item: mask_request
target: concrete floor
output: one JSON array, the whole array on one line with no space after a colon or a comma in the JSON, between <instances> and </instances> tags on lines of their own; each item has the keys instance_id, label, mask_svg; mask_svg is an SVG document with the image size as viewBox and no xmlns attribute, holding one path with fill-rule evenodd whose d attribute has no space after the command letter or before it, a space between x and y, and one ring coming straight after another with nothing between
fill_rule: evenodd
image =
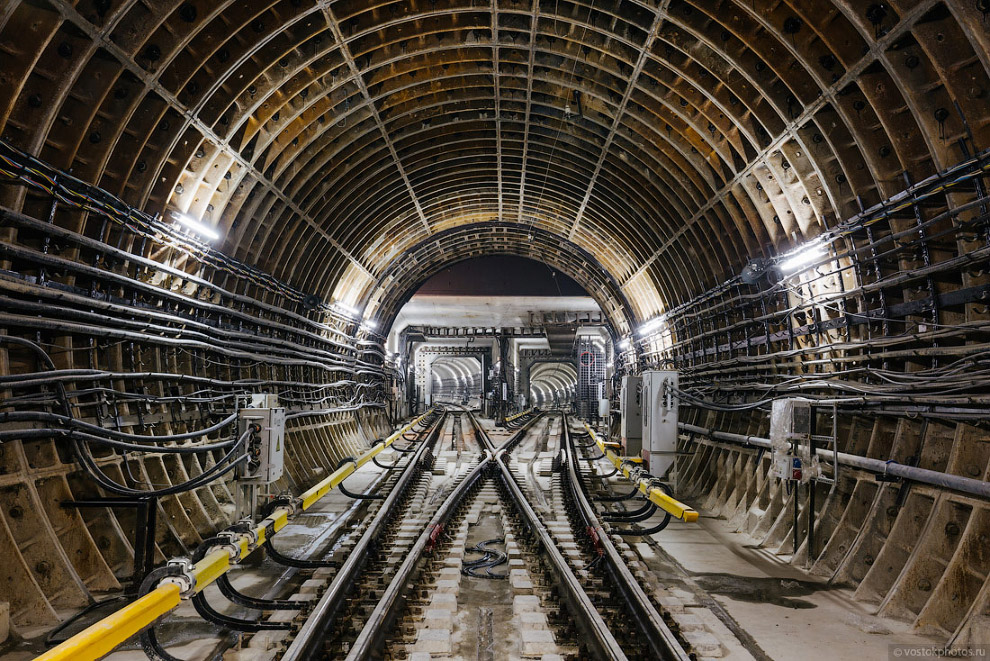
<instances>
[{"instance_id":1,"label":"concrete floor","mask_svg":"<svg viewBox=\"0 0 990 661\"><path fill-rule=\"evenodd\" d=\"M673 523L649 542L641 541L634 546L649 566L662 576L667 585L694 594L697 601L705 601L698 595L707 593L751 638L749 649L730 651L726 658L749 656L779 660L797 659L848 660L886 660L891 658L891 645L940 646L935 639L913 633L908 624L874 616L867 606L853 599L852 590L830 586L824 580L809 576L788 563L789 557L779 557L757 547L754 540L747 535L733 531L728 522L703 515L697 524Z\"/></svg>"}]
</instances>

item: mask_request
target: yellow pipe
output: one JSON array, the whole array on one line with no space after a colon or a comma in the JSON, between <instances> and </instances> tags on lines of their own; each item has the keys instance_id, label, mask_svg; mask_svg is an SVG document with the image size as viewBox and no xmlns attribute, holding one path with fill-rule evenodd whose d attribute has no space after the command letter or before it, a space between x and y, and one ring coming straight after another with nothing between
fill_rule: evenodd
<instances>
[{"instance_id":1,"label":"yellow pipe","mask_svg":"<svg viewBox=\"0 0 990 661\"><path fill-rule=\"evenodd\" d=\"M144 596L94 624L39 657L35 661L77 661L98 659L150 624L176 607L181 601L179 585L166 582ZM427 412L387 438L383 444L379 444L362 455L355 464L349 463L336 471L302 495L302 509L306 510L351 474L370 460L427 416ZM192 568L195 592L200 592L231 567L230 553L225 546L211 551ZM241 561L266 539L268 525L276 532L288 524L289 508L277 509L253 529L258 543L253 545L244 537L235 542Z\"/></svg>"},{"instance_id":2,"label":"yellow pipe","mask_svg":"<svg viewBox=\"0 0 990 661\"><path fill-rule=\"evenodd\" d=\"M178 584L166 583L105 618L97 622L56 647L39 656L36 661L70 661L95 660L109 653L119 644L153 622L159 617L177 606L180 602L180 590Z\"/></svg>"},{"instance_id":3,"label":"yellow pipe","mask_svg":"<svg viewBox=\"0 0 990 661\"><path fill-rule=\"evenodd\" d=\"M695 522L698 518L698 512L689 506L673 498L660 489L651 487L647 480L636 480L637 487L651 502L680 520L687 522ZM623 466L623 459L606 447L606 445L586 423L585 428L597 444L600 450L613 465L630 481L634 479L629 469Z\"/></svg>"}]
</instances>

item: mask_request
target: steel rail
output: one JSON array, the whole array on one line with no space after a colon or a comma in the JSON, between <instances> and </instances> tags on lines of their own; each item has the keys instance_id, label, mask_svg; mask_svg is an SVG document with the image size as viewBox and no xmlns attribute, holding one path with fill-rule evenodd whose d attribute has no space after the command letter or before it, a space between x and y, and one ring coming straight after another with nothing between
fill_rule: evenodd
<instances>
[{"instance_id":1,"label":"steel rail","mask_svg":"<svg viewBox=\"0 0 990 661\"><path fill-rule=\"evenodd\" d=\"M501 477L519 512L536 538L559 581L559 592L568 604L576 625L583 634L582 641L588 648L594 659L621 661L628 659L602 616L580 583L536 512L531 506L504 459L511 446L507 442L493 454L500 471ZM492 450L492 441L478 425L479 438Z\"/></svg>"},{"instance_id":2,"label":"steel rail","mask_svg":"<svg viewBox=\"0 0 990 661\"><path fill-rule=\"evenodd\" d=\"M356 661L373 657L380 648L385 635L398 612L408 583L417 564L426 550L442 533L447 521L456 507L485 474L495 457L493 446L472 414L468 411L468 416L475 428L476 438L483 439L484 456L477 466L447 496L400 566L350 650L346 661ZM501 446L506 447L522 438L539 416L530 420Z\"/></svg>"},{"instance_id":3,"label":"steel rail","mask_svg":"<svg viewBox=\"0 0 990 661\"><path fill-rule=\"evenodd\" d=\"M644 635L651 652L650 658L663 659L667 661L690 661L690 657L665 622L626 564L599 520L597 512L586 496L584 483L578 467L578 456L571 437L566 414L562 418L562 444L570 492L590 536L603 554L608 571L635 620L638 628Z\"/></svg>"},{"instance_id":4,"label":"steel rail","mask_svg":"<svg viewBox=\"0 0 990 661\"><path fill-rule=\"evenodd\" d=\"M371 550L382 529L394 513L397 505L410 485L425 454L431 449L444 427L448 412L430 429L428 437L420 443L385 500L335 576L329 588L321 597L282 657L283 660L306 660L319 656L328 632L368 559Z\"/></svg>"}]
</instances>

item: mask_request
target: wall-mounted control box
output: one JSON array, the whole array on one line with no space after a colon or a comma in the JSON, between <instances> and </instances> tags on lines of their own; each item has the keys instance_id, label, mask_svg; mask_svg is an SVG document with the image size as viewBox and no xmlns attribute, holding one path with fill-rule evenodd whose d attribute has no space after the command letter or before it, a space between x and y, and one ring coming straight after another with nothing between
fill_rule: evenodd
<instances>
[{"instance_id":1,"label":"wall-mounted control box","mask_svg":"<svg viewBox=\"0 0 990 661\"><path fill-rule=\"evenodd\" d=\"M656 477L664 477L673 464L676 456L678 431L678 410L679 402L675 392L678 386L678 373L674 371L644 371L642 375L642 430L643 458L649 472Z\"/></svg>"},{"instance_id":2,"label":"wall-mounted control box","mask_svg":"<svg viewBox=\"0 0 990 661\"><path fill-rule=\"evenodd\" d=\"M284 468L285 422L285 409L277 406L277 400L274 396L263 395L253 397L252 405L260 403L259 407L242 409L239 414L238 427L238 437L242 437L246 432L250 432L245 442L247 460L238 465L237 476L239 481L260 484L266 484L276 481L282 476Z\"/></svg>"},{"instance_id":3,"label":"wall-mounted control box","mask_svg":"<svg viewBox=\"0 0 990 661\"><path fill-rule=\"evenodd\" d=\"M814 413L810 401L794 398L773 400L771 412L770 438L772 447L771 475L780 479L804 483L819 477L821 473L818 456L811 456L812 417Z\"/></svg>"}]
</instances>

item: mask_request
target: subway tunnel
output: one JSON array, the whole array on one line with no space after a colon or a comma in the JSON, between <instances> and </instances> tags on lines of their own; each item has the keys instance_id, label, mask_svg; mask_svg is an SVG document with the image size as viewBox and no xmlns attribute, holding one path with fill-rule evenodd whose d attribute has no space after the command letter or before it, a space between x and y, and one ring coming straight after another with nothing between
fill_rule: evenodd
<instances>
[{"instance_id":1,"label":"subway tunnel","mask_svg":"<svg viewBox=\"0 0 990 661\"><path fill-rule=\"evenodd\" d=\"M990 655L990 1L980 0L3 0L0 17L0 659L605 658L885 658Z\"/></svg>"}]
</instances>

